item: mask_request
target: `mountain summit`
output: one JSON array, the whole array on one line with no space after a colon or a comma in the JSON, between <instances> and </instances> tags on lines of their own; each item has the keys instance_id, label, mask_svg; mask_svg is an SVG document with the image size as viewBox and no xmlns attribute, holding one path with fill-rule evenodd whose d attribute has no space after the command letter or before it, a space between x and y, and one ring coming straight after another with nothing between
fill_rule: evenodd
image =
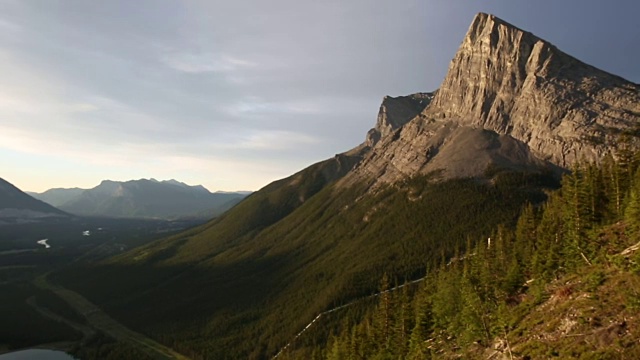
<instances>
[{"instance_id":1,"label":"mountain summit","mask_svg":"<svg viewBox=\"0 0 640 360\"><path fill-rule=\"evenodd\" d=\"M477 14L458 52L451 63L448 73L431 107L423 113L426 118L457 120L465 124L489 129L500 134L507 134L527 144L538 157L548 159L556 165L567 167L583 158L587 160L596 160L617 146L623 133L639 131L638 120L640 113L640 87L636 84L588 65L564 53L551 44L492 15Z\"/></svg>"},{"instance_id":2,"label":"mountain summit","mask_svg":"<svg viewBox=\"0 0 640 360\"><path fill-rule=\"evenodd\" d=\"M480 13L475 17L457 53L451 62L447 76L422 111L412 118L386 122L402 125L381 127L387 131L372 130L365 143L372 149L344 183L350 184L365 181L377 183L392 183L408 176L438 171L446 178L482 176L490 167L521 170L545 167L549 169L568 168L579 160L597 161L606 154L617 151L623 143L638 146L640 107L640 87L636 84L588 65L564 53L551 44L492 15ZM393 112L385 111L386 97L378 119L390 114L410 114L415 108L414 103L395 101Z\"/></svg>"}]
</instances>

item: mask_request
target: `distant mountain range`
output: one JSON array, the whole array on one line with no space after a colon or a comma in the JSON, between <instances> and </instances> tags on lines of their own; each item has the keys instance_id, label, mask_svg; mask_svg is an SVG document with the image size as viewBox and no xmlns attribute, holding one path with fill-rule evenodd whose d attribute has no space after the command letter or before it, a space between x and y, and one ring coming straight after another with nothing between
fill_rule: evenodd
<instances>
[{"instance_id":1,"label":"distant mountain range","mask_svg":"<svg viewBox=\"0 0 640 360\"><path fill-rule=\"evenodd\" d=\"M212 217L218 215L231 208L251 192L220 192L212 193L201 185L191 186L175 180L158 181L154 179L141 179L122 182L107 180L103 181L97 186L91 189L72 188L68 189L58 188L48 190L42 193L28 193L33 197L72 214L87 216L157 218Z\"/></svg>"},{"instance_id":2,"label":"distant mountain range","mask_svg":"<svg viewBox=\"0 0 640 360\"><path fill-rule=\"evenodd\" d=\"M43 218L54 217L63 217L68 216L68 214L42 201L33 198L5 180L0 178L0 222L15 219L19 219L25 221Z\"/></svg>"}]
</instances>

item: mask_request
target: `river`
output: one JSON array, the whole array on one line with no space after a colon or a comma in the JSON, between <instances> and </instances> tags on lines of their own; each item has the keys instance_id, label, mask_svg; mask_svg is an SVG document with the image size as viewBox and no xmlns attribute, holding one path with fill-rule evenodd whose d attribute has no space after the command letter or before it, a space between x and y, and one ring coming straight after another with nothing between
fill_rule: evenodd
<instances>
[{"instance_id":1,"label":"river","mask_svg":"<svg viewBox=\"0 0 640 360\"><path fill-rule=\"evenodd\" d=\"M36 251L36 249L18 249L14 250L10 250L0 251L0 255L6 255L30 252ZM40 245L44 246L45 250L51 248L51 245L47 243L48 239L37 240L37 244Z\"/></svg>"},{"instance_id":2,"label":"river","mask_svg":"<svg viewBox=\"0 0 640 360\"><path fill-rule=\"evenodd\" d=\"M0 360L74 360L74 358L67 354L63 352L51 350L39 349L28 349L4 354L0 355Z\"/></svg>"},{"instance_id":3,"label":"river","mask_svg":"<svg viewBox=\"0 0 640 360\"><path fill-rule=\"evenodd\" d=\"M45 246L46 249L50 248L51 246L47 243L48 239L43 239L36 242L39 244Z\"/></svg>"}]
</instances>

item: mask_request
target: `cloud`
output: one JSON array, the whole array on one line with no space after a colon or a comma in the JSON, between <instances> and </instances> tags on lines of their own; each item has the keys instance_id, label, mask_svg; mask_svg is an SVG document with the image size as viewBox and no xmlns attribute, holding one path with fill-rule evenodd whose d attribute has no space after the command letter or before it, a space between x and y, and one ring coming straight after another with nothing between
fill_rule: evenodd
<instances>
[{"instance_id":1,"label":"cloud","mask_svg":"<svg viewBox=\"0 0 640 360\"><path fill-rule=\"evenodd\" d=\"M207 53L203 54L185 53L170 53L161 57L161 61L170 67L178 71L195 74L212 72L217 73L228 73L235 72L256 67L258 65L254 62L223 54Z\"/></svg>"},{"instance_id":2,"label":"cloud","mask_svg":"<svg viewBox=\"0 0 640 360\"><path fill-rule=\"evenodd\" d=\"M13 22L10 21L5 19L0 18L0 32L4 33L8 32L12 34L13 35L22 31L22 27Z\"/></svg>"},{"instance_id":3,"label":"cloud","mask_svg":"<svg viewBox=\"0 0 640 360\"><path fill-rule=\"evenodd\" d=\"M231 105L224 107L224 111L229 114L236 117L261 115L263 116L276 115L285 113L290 114L317 114L323 112L321 105L312 101L306 101L302 100L298 101L292 101L272 102L264 101L257 97L251 97L231 104Z\"/></svg>"},{"instance_id":4,"label":"cloud","mask_svg":"<svg viewBox=\"0 0 640 360\"><path fill-rule=\"evenodd\" d=\"M301 148L299 147L320 143L320 139L304 134L287 131L263 131L245 136L235 143L230 145L231 148L262 150L293 150Z\"/></svg>"}]
</instances>

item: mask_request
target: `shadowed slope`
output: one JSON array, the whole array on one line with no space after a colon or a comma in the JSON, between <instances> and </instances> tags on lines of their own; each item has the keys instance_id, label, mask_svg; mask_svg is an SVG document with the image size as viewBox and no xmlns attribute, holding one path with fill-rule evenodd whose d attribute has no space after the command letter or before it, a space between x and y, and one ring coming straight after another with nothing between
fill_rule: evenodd
<instances>
[{"instance_id":1,"label":"shadowed slope","mask_svg":"<svg viewBox=\"0 0 640 360\"><path fill-rule=\"evenodd\" d=\"M0 178L0 217L23 217L28 218L37 217L60 216L69 216L66 213L54 207L39 200L35 199L8 182Z\"/></svg>"}]
</instances>

